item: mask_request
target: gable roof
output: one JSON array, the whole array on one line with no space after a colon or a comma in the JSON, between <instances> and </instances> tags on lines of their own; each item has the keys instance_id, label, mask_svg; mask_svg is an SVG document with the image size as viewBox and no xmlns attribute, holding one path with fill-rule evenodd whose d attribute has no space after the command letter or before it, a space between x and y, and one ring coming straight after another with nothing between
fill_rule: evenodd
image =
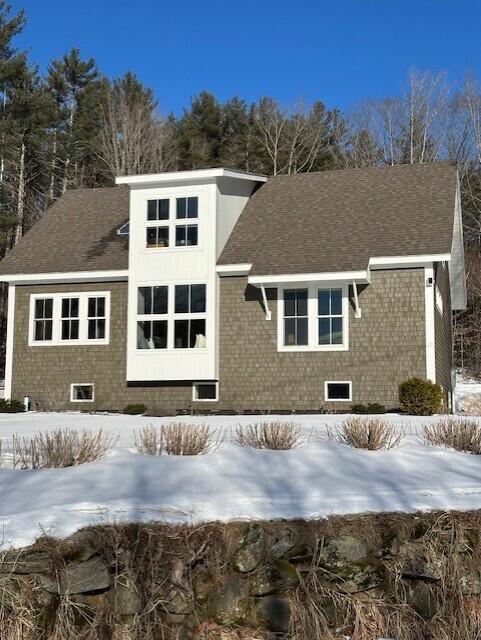
<instances>
[{"instance_id":1,"label":"gable roof","mask_svg":"<svg viewBox=\"0 0 481 640\"><path fill-rule=\"evenodd\" d=\"M250 199L239 219L218 261L220 265L253 264L249 275L272 275L367 270L369 257L408 256L451 253L457 179L457 167L448 161L439 163L326 171L291 175L280 175L269 178Z\"/></svg>"},{"instance_id":2,"label":"gable roof","mask_svg":"<svg viewBox=\"0 0 481 640\"><path fill-rule=\"evenodd\" d=\"M6 257L0 262L0 275L78 272L104 270L123 270L128 268L128 237L117 235L117 229L129 219L129 189L125 187L112 187L96 189L77 189L66 192L25 235Z\"/></svg>"}]
</instances>

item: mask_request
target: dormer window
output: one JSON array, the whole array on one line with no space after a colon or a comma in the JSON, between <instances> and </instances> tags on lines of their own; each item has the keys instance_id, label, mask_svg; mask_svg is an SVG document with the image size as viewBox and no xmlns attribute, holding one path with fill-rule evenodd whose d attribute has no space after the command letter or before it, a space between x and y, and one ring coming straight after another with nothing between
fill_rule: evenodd
<instances>
[{"instance_id":1,"label":"dormer window","mask_svg":"<svg viewBox=\"0 0 481 640\"><path fill-rule=\"evenodd\" d=\"M146 228L146 248L167 248L171 246L179 247L190 247L198 245L198 196L189 197L152 199L147 200L147 209L146 216L148 224Z\"/></svg>"}]
</instances>

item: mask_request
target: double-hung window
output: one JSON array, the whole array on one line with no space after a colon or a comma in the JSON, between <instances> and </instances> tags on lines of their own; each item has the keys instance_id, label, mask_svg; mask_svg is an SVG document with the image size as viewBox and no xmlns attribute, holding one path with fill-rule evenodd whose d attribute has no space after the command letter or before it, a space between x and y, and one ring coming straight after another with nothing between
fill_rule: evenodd
<instances>
[{"instance_id":1,"label":"double-hung window","mask_svg":"<svg viewBox=\"0 0 481 640\"><path fill-rule=\"evenodd\" d=\"M284 345L289 346L308 345L308 289L288 289L284 291Z\"/></svg>"},{"instance_id":2,"label":"double-hung window","mask_svg":"<svg viewBox=\"0 0 481 640\"><path fill-rule=\"evenodd\" d=\"M93 296L88 298L88 306L87 304L88 314L87 339L94 340L104 339L106 334L106 301L104 296Z\"/></svg>"},{"instance_id":3,"label":"double-hung window","mask_svg":"<svg viewBox=\"0 0 481 640\"><path fill-rule=\"evenodd\" d=\"M75 340L79 339L79 297L70 297L68 298L62 298L61 311L61 341Z\"/></svg>"},{"instance_id":4,"label":"double-hung window","mask_svg":"<svg viewBox=\"0 0 481 640\"><path fill-rule=\"evenodd\" d=\"M167 248L173 246L177 247L198 246L198 196L171 198L147 200L147 213L146 244L147 248Z\"/></svg>"},{"instance_id":5,"label":"double-hung window","mask_svg":"<svg viewBox=\"0 0 481 640\"><path fill-rule=\"evenodd\" d=\"M206 284L194 284L190 285L175 285L175 299L174 312L175 316L174 325L174 347L179 349L194 348L204 348L206 344Z\"/></svg>"},{"instance_id":6,"label":"double-hung window","mask_svg":"<svg viewBox=\"0 0 481 640\"><path fill-rule=\"evenodd\" d=\"M137 315L138 315L137 326L137 349L166 349L168 342L168 322L167 318L168 308L168 286L146 286L138 288Z\"/></svg>"},{"instance_id":7,"label":"double-hung window","mask_svg":"<svg viewBox=\"0 0 481 640\"><path fill-rule=\"evenodd\" d=\"M313 283L305 286L280 288L278 299L279 310L278 317L278 351L336 351L348 349L348 314L349 310L348 295L348 284L343 284L335 286L324 286L319 283Z\"/></svg>"},{"instance_id":8,"label":"double-hung window","mask_svg":"<svg viewBox=\"0 0 481 640\"><path fill-rule=\"evenodd\" d=\"M325 289L318 289L318 339L319 345L343 345L343 297L341 288L327 288Z\"/></svg>"},{"instance_id":9,"label":"double-hung window","mask_svg":"<svg viewBox=\"0 0 481 640\"><path fill-rule=\"evenodd\" d=\"M53 298L35 298L34 315L34 328L33 335L35 341L52 341L53 325Z\"/></svg>"}]
</instances>

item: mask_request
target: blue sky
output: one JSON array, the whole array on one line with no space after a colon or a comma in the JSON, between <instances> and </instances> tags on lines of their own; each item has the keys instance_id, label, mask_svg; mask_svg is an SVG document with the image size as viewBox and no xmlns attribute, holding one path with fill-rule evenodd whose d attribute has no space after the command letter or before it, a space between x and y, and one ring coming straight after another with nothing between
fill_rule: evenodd
<instances>
[{"instance_id":1,"label":"blue sky","mask_svg":"<svg viewBox=\"0 0 481 640\"><path fill-rule=\"evenodd\" d=\"M118 76L129 70L135 71L141 80L154 89L162 112L173 110L178 113L198 91L207 89L223 100L234 95L253 101L264 95L273 96L286 105L301 98L307 101L321 99L330 107L348 108L364 97L374 97L398 93L409 68L447 71L451 80L458 81L467 69L481 76L480 34L481 30L481 2L477 0L308 0L297 2L282 0L138 0L9 0L14 9L25 8L28 19L27 28L17 40L18 47L30 49L31 59L45 69L49 61L73 47L79 47L84 57L94 57L102 71L110 76Z\"/></svg>"}]
</instances>

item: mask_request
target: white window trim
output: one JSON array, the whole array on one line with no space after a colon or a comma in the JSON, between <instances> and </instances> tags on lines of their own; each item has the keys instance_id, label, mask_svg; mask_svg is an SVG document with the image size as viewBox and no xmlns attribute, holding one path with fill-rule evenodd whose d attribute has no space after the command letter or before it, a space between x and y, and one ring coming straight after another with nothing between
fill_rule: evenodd
<instances>
[{"instance_id":1,"label":"white window trim","mask_svg":"<svg viewBox=\"0 0 481 640\"><path fill-rule=\"evenodd\" d=\"M196 381L198 382L193 382L192 387L192 400L196 402L219 402L219 381L212 382L206 381ZM198 385L215 385L216 393L214 399L201 399L197 397L197 389Z\"/></svg>"},{"instance_id":2,"label":"white window trim","mask_svg":"<svg viewBox=\"0 0 481 640\"><path fill-rule=\"evenodd\" d=\"M188 282L184 281L173 283L163 283L159 284L141 283L137 284L135 303L137 305L138 288L144 287L165 286L168 288L168 303L167 314L135 314L135 346L134 350L136 354L145 355L164 354L169 353L173 354L178 353L200 354L205 353L209 343L207 314L209 294L209 284L204 280L200 281L190 280ZM175 287L184 285L205 285L206 289L206 311L199 313L175 313ZM175 320L198 320L205 320L206 342L206 346L198 348L175 348ZM164 349L141 349L137 347L137 322L151 320L167 321L167 347Z\"/></svg>"},{"instance_id":3,"label":"white window trim","mask_svg":"<svg viewBox=\"0 0 481 640\"><path fill-rule=\"evenodd\" d=\"M95 401L95 384L93 383L71 383L70 388L70 402L81 403L87 402L90 403ZM74 387L78 387L76 386L91 386L92 388L92 399L75 399L73 395L74 393Z\"/></svg>"},{"instance_id":4,"label":"white window trim","mask_svg":"<svg viewBox=\"0 0 481 640\"><path fill-rule=\"evenodd\" d=\"M352 381L333 380L329 380L324 382L324 402L352 402ZM345 399L330 399L328 396L328 384L349 384L349 397Z\"/></svg>"},{"instance_id":5,"label":"white window trim","mask_svg":"<svg viewBox=\"0 0 481 640\"><path fill-rule=\"evenodd\" d=\"M335 351L345 351L349 350L349 296L348 298L349 287L348 283L330 282L302 283L288 283L278 287L278 352L285 352ZM327 289L329 288L342 288L343 336L343 343L338 345L318 345L318 289ZM288 346L284 345L284 291L293 289L308 289L308 345L300 345Z\"/></svg>"},{"instance_id":6,"label":"white window trim","mask_svg":"<svg viewBox=\"0 0 481 640\"><path fill-rule=\"evenodd\" d=\"M68 346L105 345L109 344L110 328L110 291L93 291L85 292L69 291L67 292L55 292L57 293L46 292L30 294L29 327L28 346ZM38 299L45 299L48 298L53 298L53 318L52 340L36 341L34 338L34 324L35 302ZM79 338L72 340L61 340L61 311L62 299L79 297ZM105 338L99 339L88 339L88 297L105 297Z\"/></svg>"},{"instance_id":7,"label":"white window trim","mask_svg":"<svg viewBox=\"0 0 481 640\"><path fill-rule=\"evenodd\" d=\"M201 218L200 208L201 210L202 197L201 193L194 192L181 195L178 193L172 195L167 193L161 197L145 196L143 207L144 213L144 251L148 253L159 252L163 253L181 250L182 251L199 251L200 248ZM165 227L169 229L169 247L148 247L146 243L147 231L149 227ZM162 199L169 200L169 218L165 220L148 220L147 216L148 200L160 200ZM197 218L185 218L179 219L176 217L177 213L177 199L192 197L197 197L198 203ZM176 226L188 226L191 225L197 225L197 245L176 245Z\"/></svg>"}]
</instances>

